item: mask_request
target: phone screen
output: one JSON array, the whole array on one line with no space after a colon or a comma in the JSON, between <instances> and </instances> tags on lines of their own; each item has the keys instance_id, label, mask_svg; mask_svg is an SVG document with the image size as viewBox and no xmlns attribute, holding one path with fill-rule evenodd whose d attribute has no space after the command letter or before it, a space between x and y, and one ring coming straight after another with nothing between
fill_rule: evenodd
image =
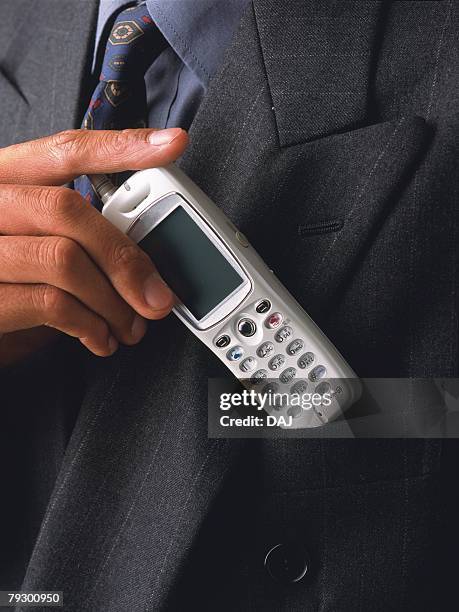
<instances>
[{"instance_id":1,"label":"phone screen","mask_svg":"<svg viewBox=\"0 0 459 612\"><path fill-rule=\"evenodd\" d=\"M225 299L244 283L244 279L215 246L209 238L181 206L178 206L145 237L138 245L151 257L163 278L175 294L197 320L201 320Z\"/></svg>"}]
</instances>

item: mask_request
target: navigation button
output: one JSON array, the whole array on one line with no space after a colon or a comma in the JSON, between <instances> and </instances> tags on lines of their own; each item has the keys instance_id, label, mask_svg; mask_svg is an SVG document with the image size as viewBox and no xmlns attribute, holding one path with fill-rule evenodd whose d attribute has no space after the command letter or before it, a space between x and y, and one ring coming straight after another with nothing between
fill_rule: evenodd
<instances>
[{"instance_id":1,"label":"navigation button","mask_svg":"<svg viewBox=\"0 0 459 612\"><path fill-rule=\"evenodd\" d=\"M252 337L256 332L256 326L255 322L247 318L243 318L238 322L237 327L238 331L242 336L247 337Z\"/></svg>"}]
</instances>

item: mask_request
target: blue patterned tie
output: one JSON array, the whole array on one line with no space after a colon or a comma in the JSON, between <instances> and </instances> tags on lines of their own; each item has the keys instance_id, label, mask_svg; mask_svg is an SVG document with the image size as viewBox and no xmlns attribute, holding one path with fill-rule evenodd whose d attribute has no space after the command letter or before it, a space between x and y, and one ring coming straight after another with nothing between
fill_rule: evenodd
<instances>
[{"instance_id":1,"label":"blue patterned tie","mask_svg":"<svg viewBox=\"0 0 459 612\"><path fill-rule=\"evenodd\" d=\"M110 34L105 53L99 82L91 99L89 107L83 119L82 129L118 129L146 127L147 111L145 83L144 76L147 69L168 44L152 20L145 4L124 10L118 15ZM82 195L95 206L100 207L99 200L86 176L82 176L75 180L74 186ZM120 184L116 177L111 177L115 184Z\"/></svg>"}]
</instances>

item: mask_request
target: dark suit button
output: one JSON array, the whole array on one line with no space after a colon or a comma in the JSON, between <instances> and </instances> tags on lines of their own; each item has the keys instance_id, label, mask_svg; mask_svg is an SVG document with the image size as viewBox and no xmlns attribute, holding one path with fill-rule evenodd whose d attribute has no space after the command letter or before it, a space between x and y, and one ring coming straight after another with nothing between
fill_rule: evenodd
<instances>
[{"instance_id":1,"label":"dark suit button","mask_svg":"<svg viewBox=\"0 0 459 612\"><path fill-rule=\"evenodd\" d=\"M310 562L308 554L302 547L295 544L278 544L270 549L266 555L264 562L265 568L272 579L279 583L285 584L294 583L302 580L310 568Z\"/></svg>"}]
</instances>

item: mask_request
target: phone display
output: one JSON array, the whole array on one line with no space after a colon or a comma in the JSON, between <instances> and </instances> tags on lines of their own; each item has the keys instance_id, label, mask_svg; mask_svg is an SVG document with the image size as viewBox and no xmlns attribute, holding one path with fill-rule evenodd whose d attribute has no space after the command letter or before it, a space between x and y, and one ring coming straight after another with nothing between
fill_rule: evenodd
<instances>
[{"instance_id":1,"label":"phone display","mask_svg":"<svg viewBox=\"0 0 459 612\"><path fill-rule=\"evenodd\" d=\"M197 320L201 320L243 284L244 279L214 245L208 237L200 228L182 206L177 206L144 238L139 242L139 246L151 257L163 278L175 294Z\"/></svg>"}]
</instances>

